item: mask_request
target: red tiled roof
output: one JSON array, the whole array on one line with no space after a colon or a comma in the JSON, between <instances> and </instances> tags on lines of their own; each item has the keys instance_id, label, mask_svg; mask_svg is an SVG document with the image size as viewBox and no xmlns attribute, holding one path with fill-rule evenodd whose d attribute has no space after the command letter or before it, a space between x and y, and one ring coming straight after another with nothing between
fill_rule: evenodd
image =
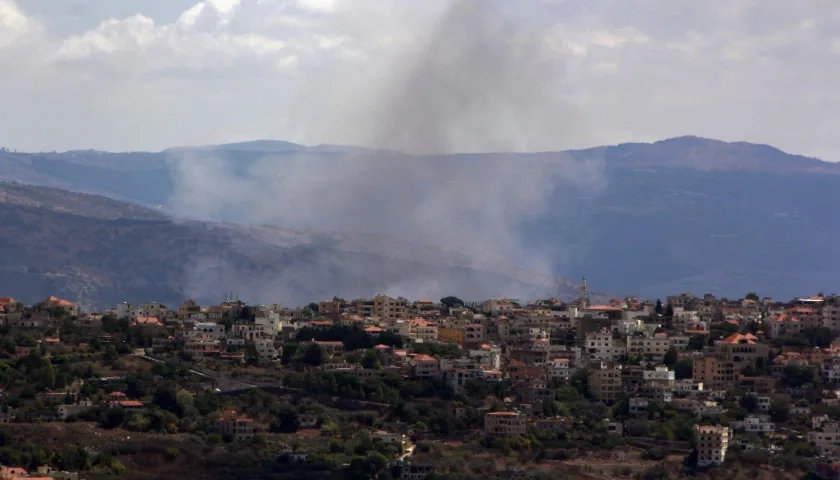
<instances>
[{"instance_id":1,"label":"red tiled roof","mask_svg":"<svg viewBox=\"0 0 840 480\"><path fill-rule=\"evenodd\" d=\"M51 296L46 299L46 303L49 303L57 306L66 307L73 307L74 305L73 303L67 300L61 299L57 297L53 296Z\"/></svg>"},{"instance_id":2,"label":"red tiled roof","mask_svg":"<svg viewBox=\"0 0 840 480\"><path fill-rule=\"evenodd\" d=\"M0 469L0 476L7 477L22 477L28 475L27 470L21 467L8 467L2 466Z\"/></svg>"},{"instance_id":3,"label":"red tiled roof","mask_svg":"<svg viewBox=\"0 0 840 480\"><path fill-rule=\"evenodd\" d=\"M608 305L594 305L586 308L584 309L586 310L603 311L610 311L614 312L618 311L622 311L623 309L621 308Z\"/></svg>"},{"instance_id":4,"label":"red tiled roof","mask_svg":"<svg viewBox=\"0 0 840 480\"><path fill-rule=\"evenodd\" d=\"M163 326L159 319L155 317L136 317L134 324L139 325L162 326Z\"/></svg>"},{"instance_id":5,"label":"red tiled roof","mask_svg":"<svg viewBox=\"0 0 840 480\"><path fill-rule=\"evenodd\" d=\"M414 362L415 361L426 362L431 361L435 361L437 360L433 357L425 354L418 354L413 357Z\"/></svg>"},{"instance_id":6,"label":"red tiled roof","mask_svg":"<svg viewBox=\"0 0 840 480\"><path fill-rule=\"evenodd\" d=\"M755 344L758 339L750 333L745 334L735 333L724 339L719 342L729 344L741 344L739 343Z\"/></svg>"}]
</instances>

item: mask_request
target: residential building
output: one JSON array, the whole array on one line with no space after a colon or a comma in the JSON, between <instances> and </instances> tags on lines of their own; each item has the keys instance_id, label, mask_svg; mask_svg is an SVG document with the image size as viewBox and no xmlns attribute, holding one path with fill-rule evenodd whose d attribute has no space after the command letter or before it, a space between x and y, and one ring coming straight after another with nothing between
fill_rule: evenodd
<instances>
[{"instance_id":1,"label":"residential building","mask_svg":"<svg viewBox=\"0 0 840 480\"><path fill-rule=\"evenodd\" d=\"M823 306L821 312L822 326L829 328L834 332L840 332L840 296L836 295L831 295L824 298Z\"/></svg>"},{"instance_id":2,"label":"residential building","mask_svg":"<svg viewBox=\"0 0 840 480\"><path fill-rule=\"evenodd\" d=\"M406 318L408 310L408 301L403 297L394 298L384 295L377 295L373 300L373 315L374 315L386 320L392 320Z\"/></svg>"},{"instance_id":3,"label":"residential building","mask_svg":"<svg viewBox=\"0 0 840 480\"><path fill-rule=\"evenodd\" d=\"M659 365L653 370L643 370L643 376L644 382L646 387L661 391L674 391L675 387L675 372L664 365Z\"/></svg>"},{"instance_id":4,"label":"residential building","mask_svg":"<svg viewBox=\"0 0 840 480\"><path fill-rule=\"evenodd\" d=\"M490 412L485 415L484 420L484 431L487 435L504 437L524 435L526 431L526 425L527 419L526 415L516 412Z\"/></svg>"},{"instance_id":5,"label":"residential building","mask_svg":"<svg viewBox=\"0 0 840 480\"><path fill-rule=\"evenodd\" d=\"M589 385L590 391L594 398L610 405L621 398L622 392L622 384L621 365L609 365L602 363L599 367L594 369L589 372Z\"/></svg>"},{"instance_id":6,"label":"residential building","mask_svg":"<svg viewBox=\"0 0 840 480\"><path fill-rule=\"evenodd\" d=\"M201 313L201 307L194 300L188 299L178 307L178 319L182 321L189 318L195 314Z\"/></svg>"},{"instance_id":7,"label":"residential building","mask_svg":"<svg viewBox=\"0 0 840 480\"><path fill-rule=\"evenodd\" d=\"M665 355L672 346L672 342L665 333L659 333L649 337L634 337L632 336L627 338L627 348L626 352L628 356L639 356L661 358Z\"/></svg>"},{"instance_id":8,"label":"residential building","mask_svg":"<svg viewBox=\"0 0 840 480\"><path fill-rule=\"evenodd\" d=\"M759 339L750 333L745 334L735 333L715 344L716 355L723 360L731 362L738 373L743 368L749 365L755 365L757 359L761 358L765 360L768 358L769 350L769 346L765 344L759 343Z\"/></svg>"},{"instance_id":9,"label":"residential building","mask_svg":"<svg viewBox=\"0 0 840 480\"><path fill-rule=\"evenodd\" d=\"M721 465L724 461L727 449L731 440L731 433L729 427L719 426L703 426L695 425L695 431L697 439L697 465L701 467L706 467L714 465Z\"/></svg>"},{"instance_id":10,"label":"residential building","mask_svg":"<svg viewBox=\"0 0 840 480\"><path fill-rule=\"evenodd\" d=\"M413 375L419 378L428 379L438 377L440 374L439 360L431 356L423 354L419 354L414 356L411 360L411 364L413 369Z\"/></svg>"},{"instance_id":11,"label":"residential building","mask_svg":"<svg viewBox=\"0 0 840 480\"><path fill-rule=\"evenodd\" d=\"M733 431L760 434L771 433L775 432L775 424L768 419L770 418L764 415L759 416L755 415L750 415L740 421L731 422L730 427Z\"/></svg>"},{"instance_id":12,"label":"residential building","mask_svg":"<svg viewBox=\"0 0 840 480\"><path fill-rule=\"evenodd\" d=\"M83 400L73 404L62 404L57 407L58 415L62 420L66 420L70 417L73 417L92 409L94 406L90 400Z\"/></svg>"},{"instance_id":13,"label":"residential building","mask_svg":"<svg viewBox=\"0 0 840 480\"><path fill-rule=\"evenodd\" d=\"M406 463L400 466L400 480L425 480L429 474L434 472L434 465L427 464Z\"/></svg>"},{"instance_id":14,"label":"residential building","mask_svg":"<svg viewBox=\"0 0 840 480\"><path fill-rule=\"evenodd\" d=\"M820 430L808 432L808 441L814 446L820 455L834 455L840 452L840 423L827 421L820 423Z\"/></svg>"},{"instance_id":15,"label":"residential building","mask_svg":"<svg viewBox=\"0 0 840 480\"><path fill-rule=\"evenodd\" d=\"M236 411L229 410L222 413L217 421L217 427L220 434L224 436L229 435L238 441L249 440L253 439L254 433L254 429L253 420L245 416L238 415Z\"/></svg>"},{"instance_id":16,"label":"residential building","mask_svg":"<svg viewBox=\"0 0 840 480\"><path fill-rule=\"evenodd\" d=\"M426 319L420 318L409 320L409 337L416 341L436 341L438 337L438 329L437 325L426 320Z\"/></svg>"},{"instance_id":17,"label":"residential building","mask_svg":"<svg viewBox=\"0 0 840 480\"><path fill-rule=\"evenodd\" d=\"M693 362L693 378L695 382L703 384L706 389L724 389L733 384L735 380L736 371L734 365L731 361L722 360L712 355L708 355L699 358L695 358Z\"/></svg>"},{"instance_id":18,"label":"residential building","mask_svg":"<svg viewBox=\"0 0 840 480\"><path fill-rule=\"evenodd\" d=\"M445 343L454 343L459 345L463 345L465 340L465 332L464 328L458 327L439 327L437 330L438 334L437 341Z\"/></svg>"},{"instance_id":19,"label":"residential building","mask_svg":"<svg viewBox=\"0 0 840 480\"><path fill-rule=\"evenodd\" d=\"M621 358L626 352L626 348L622 346L621 347L614 345L613 333L606 329L601 329L600 331L587 333L585 343L585 352L591 358L607 361L615 361Z\"/></svg>"},{"instance_id":20,"label":"residential building","mask_svg":"<svg viewBox=\"0 0 840 480\"><path fill-rule=\"evenodd\" d=\"M633 415L646 414L650 403L649 399L644 397L633 397L629 399L629 413Z\"/></svg>"},{"instance_id":21,"label":"residential building","mask_svg":"<svg viewBox=\"0 0 840 480\"><path fill-rule=\"evenodd\" d=\"M566 381L570 380L570 363L568 358L554 358L549 361L548 370L548 377L553 380Z\"/></svg>"}]
</instances>

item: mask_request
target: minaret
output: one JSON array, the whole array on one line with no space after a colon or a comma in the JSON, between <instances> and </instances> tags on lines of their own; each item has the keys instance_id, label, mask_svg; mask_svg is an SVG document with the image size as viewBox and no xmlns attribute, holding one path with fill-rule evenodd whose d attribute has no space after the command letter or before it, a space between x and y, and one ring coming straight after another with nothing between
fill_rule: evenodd
<instances>
[{"instance_id":1,"label":"minaret","mask_svg":"<svg viewBox=\"0 0 840 480\"><path fill-rule=\"evenodd\" d=\"M583 277L582 280L581 288L580 307L582 309L588 308L587 286L585 277Z\"/></svg>"}]
</instances>

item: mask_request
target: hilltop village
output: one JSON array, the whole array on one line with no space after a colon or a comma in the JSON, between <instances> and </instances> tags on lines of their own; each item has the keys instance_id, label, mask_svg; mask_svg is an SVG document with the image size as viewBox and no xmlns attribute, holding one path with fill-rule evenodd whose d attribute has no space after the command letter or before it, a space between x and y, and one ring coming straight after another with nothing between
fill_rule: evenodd
<instances>
[{"instance_id":1,"label":"hilltop village","mask_svg":"<svg viewBox=\"0 0 840 480\"><path fill-rule=\"evenodd\" d=\"M201 472L202 478L400 478L405 480L480 478L674 478L685 475L740 478L774 474L778 478L840 478L840 296L820 294L784 302L750 293L736 300L684 293L659 300L615 299L603 305L590 305L585 286L575 301L498 299L470 302L455 298L409 300L382 295L353 301L335 298L299 308L247 304L231 294L219 305L120 304L101 312L82 312L74 303L52 296L29 307L11 298L0 298L0 465L0 478L168 478Z\"/></svg>"}]
</instances>

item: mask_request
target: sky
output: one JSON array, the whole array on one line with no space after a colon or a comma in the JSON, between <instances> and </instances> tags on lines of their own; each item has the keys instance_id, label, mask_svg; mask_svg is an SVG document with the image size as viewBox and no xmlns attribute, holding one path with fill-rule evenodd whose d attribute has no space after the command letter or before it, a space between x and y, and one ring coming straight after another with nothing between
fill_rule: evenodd
<instances>
[{"instance_id":1,"label":"sky","mask_svg":"<svg viewBox=\"0 0 840 480\"><path fill-rule=\"evenodd\" d=\"M332 143L388 147L390 139L372 134L364 119L384 102L392 104L395 95L412 96L414 82L400 82L402 92L389 89L395 66L419 45L436 45L430 52L445 58L447 46L434 43L434 36L455 0L0 0L0 146L31 151L80 149L147 150L268 138L311 144ZM686 134L770 144L788 151L840 162L840 16L840 3L835 0L717 0L695 1L653 0L480 0L492 4L508 21L498 35L530 35L515 54L528 59L529 75L551 68L549 91L563 99L564 108L527 117L535 122L513 128L502 110L483 117L474 104L468 107L476 115L459 121L504 125L481 139L452 137L445 143L446 151L485 151L502 148L526 151L554 150L635 141L652 141ZM479 68L458 81L459 88L488 88L487 78L505 73ZM553 115L561 115L562 131L552 132ZM389 108L389 118L418 113ZM540 110L540 104L528 96L527 110ZM433 90L420 92L421 98L435 96Z\"/></svg>"}]
</instances>

